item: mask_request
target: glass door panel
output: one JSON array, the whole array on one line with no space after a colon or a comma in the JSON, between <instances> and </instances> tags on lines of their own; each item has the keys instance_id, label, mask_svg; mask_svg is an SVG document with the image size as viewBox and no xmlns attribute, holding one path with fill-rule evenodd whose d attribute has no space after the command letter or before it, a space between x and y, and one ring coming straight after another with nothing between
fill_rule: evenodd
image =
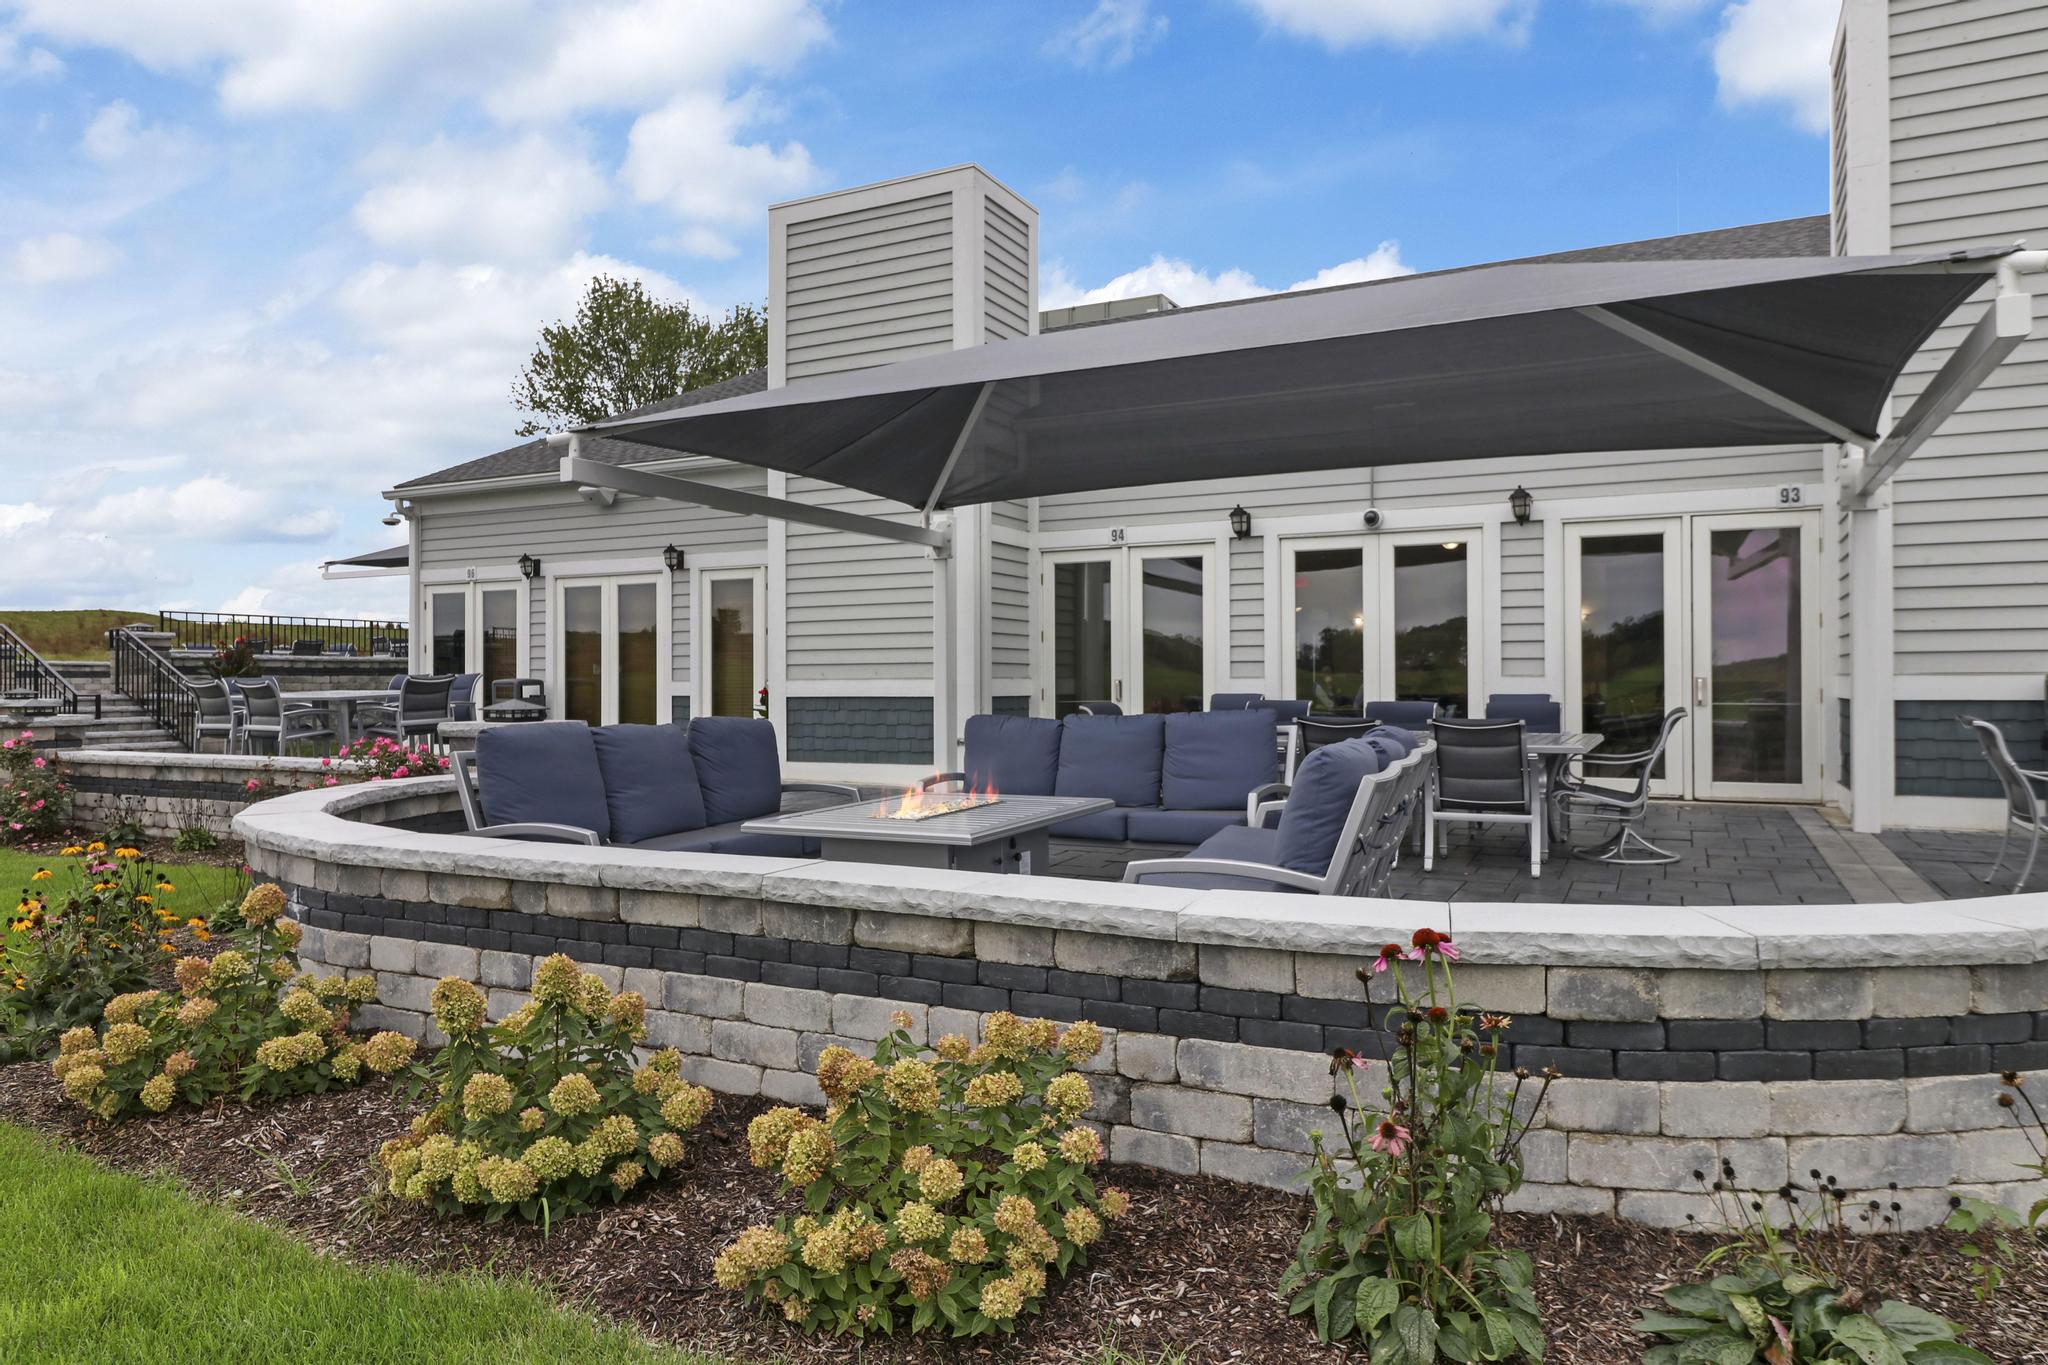
<instances>
[{"instance_id":1,"label":"glass door panel","mask_svg":"<svg viewBox=\"0 0 2048 1365\"><path fill-rule=\"evenodd\" d=\"M468 588L435 592L429 595L429 656L426 661L428 673L435 675L451 675L467 671L467 644Z\"/></svg>"},{"instance_id":2,"label":"glass door panel","mask_svg":"<svg viewBox=\"0 0 2048 1365\"><path fill-rule=\"evenodd\" d=\"M517 588L479 590L480 654L470 671L481 673L477 693L478 705L488 705L492 700L491 684L497 680L514 678L523 675L518 646L518 614L521 591Z\"/></svg>"},{"instance_id":3,"label":"glass door panel","mask_svg":"<svg viewBox=\"0 0 2048 1365\"><path fill-rule=\"evenodd\" d=\"M1805 603L1817 533L1810 518L1768 517L1698 519L1694 522L1695 657L1701 661L1695 683L1698 796L1809 796L1818 794L1818 738L1812 706L1817 705L1815 645Z\"/></svg>"},{"instance_id":4,"label":"glass door panel","mask_svg":"<svg viewBox=\"0 0 2048 1365\"><path fill-rule=\"evenodd\" d=\"M1206 557L1198 553L1154 556L1135 554L1139 573L1139 599L1141 710L1150 713L1202 711L1205 707Z\"/></svg>"},{"instance_id":5,"label":"glass door panel","mask_svg":"<svg viewBox=\"0 0 2048 1365\"><path fill-rule=\"evenodd\" d=\"M1356 713L1361 710L1364 681L1364 548L1352 546L1324 549L1293 549L1292 607L1294 698L1311 700L1313 710L1320 713Z\"/></svg>"},{"instance_id":6,"label":"glass door panel","mask_svg":"<svg viewBox=\"0 0 2048 1365\"><path fill-rule=\"evenodd\" d=\"M655 583L622 583L617 586L615 641L617 690L616 723L652 724L658 722L659 670L657 615L659 593Z\"/></svg>"},{"instance_id":7,"label":"glass door panel","mask_svg":"<svg viewBox=\"0 0 2048 1365\"><path fill-rule=\"evenodd\" d=\"M1095 700L1122 701L1115 666L1114 564L1108 559L1057 561L1052 566L1052 641L1053 715L1060 718L1075 712L1080 703Z\"/></svg>"},{"instance_id":8,"label":"glass door panel","mask_svg":"<svg viewBox=\"0 0 2048 1365\"><path fill-rule=\"evenodd\" d=\"M1595 756L1638 753L1654 745L1667 709L1685 704L1687 634L1684 627L1684 564L1680 549L1681 521L1647 520L1566 526L1566 600L1577 612L1566 642L1566 726L1602 736L1603 742ZM1669 796L1685 794L1684 732L1653 769L1653 792ZM1635 774L1608 773L1596 765L1586 769L1589 779L1626 785Z\"/></svg>"},{"instance_id":9,"label":"glass door panel","mask_svg":"<svg viewBox=\"0 0 2048 1365\"><path fill-rule=\"evenodd\" d=\"M565 585L561 593L562 613L561 628L562 718L597 725L604 724L603 609L604 588L599 583Z\"/></svg>"},{"instance_id":10,"label":"glass door panel","mask_svg":"<svg viewBox=\"0 0 2048 1365\"><path fill-rule=\"evenodd\" d=\"M1394 700L1436 700L1446 717L1470 715L1470 623L1467 541L1445 541L1433 543L1391 545L1392 609L1392 691Z\"/></svg>"},{"instance_id":11,"label":"glass door panel","mask_svg":"<svg viewBox=\"0 0 2048 1365\"><path fill-rule=\"evenodd\" d=\"M711 578L706 585L707 614L709 618L709 713L716 716L754 716L760 684L757 668L757 624L756 579L751 575Z\"/></svg>"}]
</instances>

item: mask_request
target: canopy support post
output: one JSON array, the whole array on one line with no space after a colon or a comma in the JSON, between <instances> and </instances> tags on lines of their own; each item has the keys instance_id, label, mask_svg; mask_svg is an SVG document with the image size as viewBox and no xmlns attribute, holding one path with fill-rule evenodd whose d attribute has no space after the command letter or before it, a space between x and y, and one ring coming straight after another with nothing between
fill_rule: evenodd
<instances>
[{"instance_id":1,"label":"canopy support post","mask_svg":"<svg viewBox=\"0 0 2048 1365\"><path fill-rule=\"evenodd\" d=\"M1575 308L1575 312L1756 400L1807 423L1841 441L1866 449L1877 443L1874 435L1858 432L1801 403L1689 349L1636 322L1626 319L1599 304Z\"/></svg>"},{"instance_id":2,"label":"canopy support post","mask_svg":"<svg viewBox=\"0 0 2048 1365\"><path fill-rule=\"evenodd\" d=\"M1889 490L1879 490L1874 498L1848 500L1848 581L1852 696L1849 731L1851 828L1858 833L1880 833L1885 827L1895 781L1893 566L1893 510ZM1846 452L1839 477L1843 489L1854 487L1868 465L1863 451Z\"/></svg>"}]
</instances>

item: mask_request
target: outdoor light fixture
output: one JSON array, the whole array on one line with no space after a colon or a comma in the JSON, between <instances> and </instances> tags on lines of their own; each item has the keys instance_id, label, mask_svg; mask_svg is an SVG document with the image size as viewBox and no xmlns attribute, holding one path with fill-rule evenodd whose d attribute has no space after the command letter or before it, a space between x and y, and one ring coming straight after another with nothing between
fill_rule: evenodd
<instances>
[{"instance_id":1,"label":"outdoor light fixture","mask_svg":"<svg viewBox=\"0 0 2048 1365\"><path fill-rule=\"evenodd\" d=\"M674 543L667 544L662 553L662 559L669 572L673 573L682 568L685 562L685 555Z\"/></svg>"},{"instance_id":2,"label":"outdoor light fixture","mask_svg":"<svg viewBox=\"0 0 2048 1365\"><path fill-rule=\"evenodd\" d=\"M536 579L540 571L540 561L529 554L522 554L517 562L520 573L525 579L530 580Z\"/></svg>"},{"instance_id":3,"label":"outdoor light fixture","mask_svg":"<svg viewBox=\"0 0 2048 1365\"><path fill-rule=\"evenodd\" d=\"M1513 517L1517 524L1527 524L1531 517L1533 498L1526 488L1518 484L1509 496L1509 500Z\"/></svg>"},{"instance_id":4,"label":"outdoor light fixture","mask_svg":"<svg viewBox=\"0 0 2048 1365\"><path fill-rule=\"evenodd\" d=\"M1234 537L1239 540L1249 539L1251 529L1251 514L1239 504L1229 514L1229 521Z\"/></svg>"}]
</instances>

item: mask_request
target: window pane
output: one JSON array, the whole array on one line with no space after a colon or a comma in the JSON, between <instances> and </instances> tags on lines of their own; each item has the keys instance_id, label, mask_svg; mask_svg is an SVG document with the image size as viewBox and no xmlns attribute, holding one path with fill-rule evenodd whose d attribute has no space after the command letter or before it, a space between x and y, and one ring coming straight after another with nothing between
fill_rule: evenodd
<instances>
[{"instance_id":1,"label":"window pane","mask_svg":"<svg viewBox=\"0 0 2048 1365\"><path fill-rule=\"evenodd\" d=\"M1204 710L1204 575L1201 555L1138 559L1142 576L1141 609L1143 677L1143 709L1148 712L1188 712Z\"/></svg>"},{"instance_id":2,"label":"window pane","mask_svg":"<svg viewBox=\"0 0 2048 1365\"><path fill-rule=\"evenodd\" d=\"M434 674L457 674L467 671L466 592L434 593L430 598L431 614L429 671Z\"/></svg>"},{"instance_id":3,"label":"window pane","mask_svg":"<svg viewBox=\"0 0 2048 1365\"><path fill-rule=\"evenodd\" d=\"M754 591L752 579L715 579L709 585L711 714L722 716L753 716L758 700L758 683L755 676L755 632Z\"/></svg>"},{"instance_id":4,"label":"window pane","mask_svg":"<svg viewBox=\"0 0 2048 1365\"><path fill-rule=\"evenodd\" d=\"M1394 584L1394 676L1396 700L1434 700L1448 717L1469 715L1469 619L1467 585L1468 543L1445 542L1437 544L1399 545L1393 548Z\"/></svg>"},{"instance_id":5,"label":"window pane","mask_svg":"<svg viewBox=\"0 0 2048 1365\"><path fill-rule=\"evenodd\" d=\"M620 584L617 589L617 717L619 723L650 724L657 721L658 665L656 621L657 587L652 583Z\"/></svg>"},{"instance_id":6,"label":"window pane","mask_svg":"<svg viewBox=\"0 0 2048 1365\"><path fill-rule=\"evenodd\" d=\"M1584 729L1605 735L1605 749L1613 753L1635 753L1649 748L1659 732L1666 694L1665 541L1661 534L1586 537L1581 543L1581 698Z\"/></svg>"},{"instance_id":7,"label":"window pane","mask_svg":"<svg viewBox=\"0 0 2048 1365\"><path fill-rule=\"evenodd\" d=\"M1311 700L1315 712L1356 713L1362 709L1363 657L1363 549L1353 548L1296 551L1294 555L1294 614L1295 698Z\"/></svg>"},{"instance_id":8,"label":"window pane","mask_svg":"<svg viewBox=\"0 0 2048 1365\"><path fill-rule=\"evenodd\" d=\"M493 681L521 676L521 663L517 654L517 618L519 591L511 589L495 589L481 592L482 672L477 694L478 704L488 704L492 700L491 685Z\"/></svg>"},{"instance_id":9,"label":"window pane","mask_svg":"<svg viewBox=\"0 0 2048 1365\"><path fill-rule=\"evenodd\" d=\"M1055 564L1054 568L1054 688L1055 714L1062 717L1073 713L1081 702L1113 699L1111 569L1108 561Z\"/></svg>"},{"instance_id":10,"label":"window pane","mask_svg":"<svg viewBox=\"0 0 2048 1365\"><path fill-rule=\"evenodd\" d=\"M1713 775L1715 781L1801 784L1803 776L1800 532L1795 528L1713 530L1710 540L1712 651L1711 704Z\"/></svg>"},{"instance_id":11,"label":"window pane","mask_svg":"<svg viewBox=\"0 0 2048 1365\"><path fill-rule=\"evenodd\" d=\"M563 590L563 651L562 668L564 684L563 718L583 721L592 725L602 724L602 589L596 585L569 586Z\"/></svg>"}]
</instances>

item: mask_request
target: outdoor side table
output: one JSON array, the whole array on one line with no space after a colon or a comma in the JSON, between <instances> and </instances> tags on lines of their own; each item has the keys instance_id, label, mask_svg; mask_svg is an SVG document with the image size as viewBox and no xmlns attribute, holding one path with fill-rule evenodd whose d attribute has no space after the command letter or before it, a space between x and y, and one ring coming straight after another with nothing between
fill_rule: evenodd
<instances>
[{"instance_id":1,"label":"outdoor side table","mask_svg":"<svg viewBox=\"0 0 2048 1365\"><path fill-rule=\"evenodd\" d=\"M747 821L741 828L746 832L819 838L823 857L828 860L941 868L977 872L1031 874L1049 871L1049 828L1055 824L1114 807L1106 797L1004 796L989 804L915 820L885 818L902 807L905 795L877 801L865 801Z\"/></svg>"}]
</instances>

